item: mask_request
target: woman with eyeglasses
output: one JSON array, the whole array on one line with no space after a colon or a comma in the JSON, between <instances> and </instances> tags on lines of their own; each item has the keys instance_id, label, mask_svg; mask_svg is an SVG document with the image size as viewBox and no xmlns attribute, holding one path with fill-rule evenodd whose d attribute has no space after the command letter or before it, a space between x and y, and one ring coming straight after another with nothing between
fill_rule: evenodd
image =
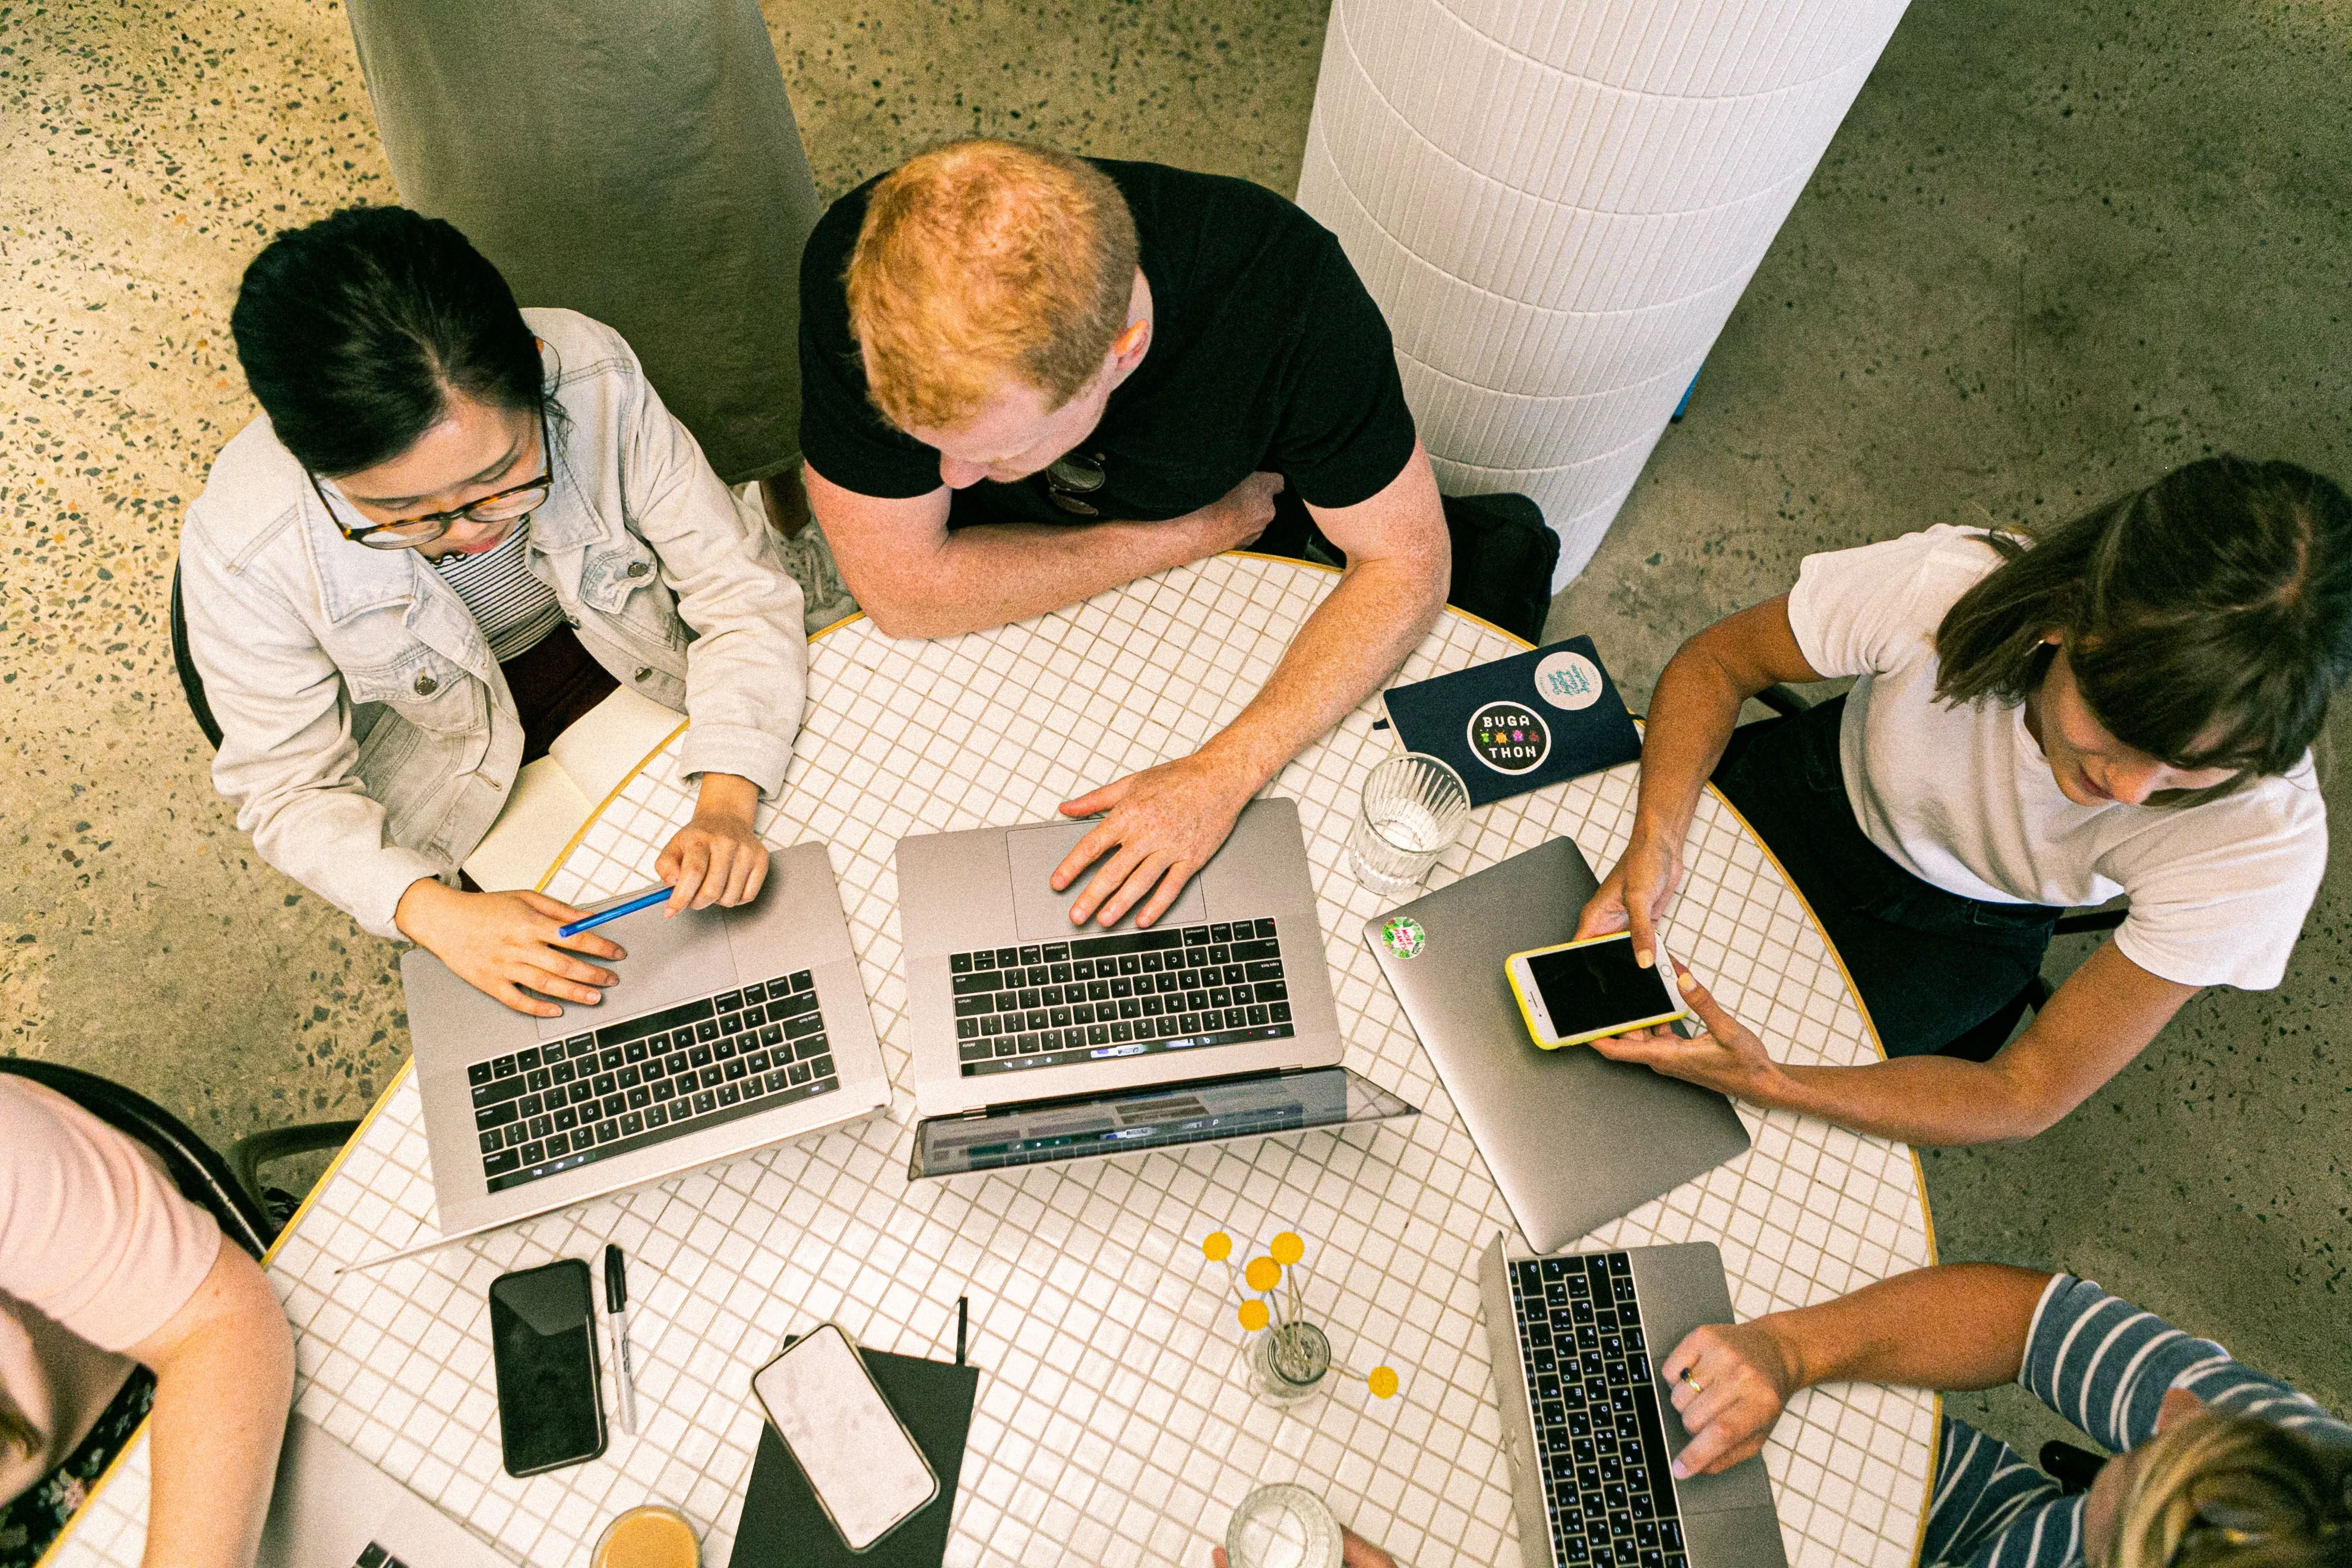
<instances>
[{"instance_id":1,"label":"woman with eyeglasses","mask_svg":"<svg viewBox=\"0 0 2352 1568\"><path fill-rule=\"evenodd\" d=\"M656 860L675 912L755 898L769 861L751 823L758 800L781 789L807 685L801 589L781 567L762 518L738 506L615 332L573 311L518 309L503 278L452 226L398 207L352 208L276 237L247 268L231 321L239 359L263 414L225 447L184 526L180 568L190 648L223 736L213 776L265 858L383 936L406 936L516 1011L553 1017L557 1001L595 1004L623 950L597 933L555 934L580 912L535 892L471 889L457 869L497 819L520 767L620 685L689 716L680 773L699 783L696 814Z\"/></svg>"}]
</instances>

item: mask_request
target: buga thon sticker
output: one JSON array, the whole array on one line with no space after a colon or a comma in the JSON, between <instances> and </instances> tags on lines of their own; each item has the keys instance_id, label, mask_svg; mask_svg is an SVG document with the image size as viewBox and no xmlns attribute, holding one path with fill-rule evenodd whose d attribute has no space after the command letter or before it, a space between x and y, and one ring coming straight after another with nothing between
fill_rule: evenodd
<instances>
[{"instance_id":1,"label":"buga thon sticker","mask_svg":"<svg viewBox=\"0 0 2352 1568\"><path fill-rule=\"evenodd\" d=\"M1528 704L1515 702L1492 702L1474 712L1467 726L1467 743L1475 758L1492 770L1507 774L1523 774L1539 766L1549 754L1551 738L1547 723Z\"/></svg>"}]
</instances>

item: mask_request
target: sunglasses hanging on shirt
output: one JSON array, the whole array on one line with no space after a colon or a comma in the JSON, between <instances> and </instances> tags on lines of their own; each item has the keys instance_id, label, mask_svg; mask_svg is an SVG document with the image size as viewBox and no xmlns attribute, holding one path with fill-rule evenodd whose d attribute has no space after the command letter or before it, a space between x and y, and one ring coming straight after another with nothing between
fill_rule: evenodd
<instances>
[{"instance_id":1,"label":"sunglasses hanging on shirt","mask_svg":"<svg viewBox=\"0 0 2352 1568\"><path fill-rule=\"evenodd\" d=\"M1097 507L1082 498L1099 492L1107 482L1104 455L1098 452L1088 458L1073 452L1053 462L1044 472L1051 501L1061 510L1077 516L1095 517L1101 515Z\"/></svg>"}]
</instances>

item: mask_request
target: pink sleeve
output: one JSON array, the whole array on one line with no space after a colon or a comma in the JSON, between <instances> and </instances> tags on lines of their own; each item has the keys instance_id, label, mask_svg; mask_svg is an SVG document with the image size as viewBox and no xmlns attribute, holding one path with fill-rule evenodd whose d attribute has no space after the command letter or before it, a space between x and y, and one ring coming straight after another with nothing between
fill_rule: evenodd
<instances>
[{"instance_id":1,"label":"pink sleeve","mask_svg":"<svg viewBox=\"0 0 2352 1568\"><path fill-rule=\"evenodd\" d=\"M185 1200L133 1142L48 1089L15 1077L0 1077L0 1289L101 1349L123 1352L161 1329L191 1298L217 1257L222 1237L212 1216Z\"/></svg>"}]
</instances>

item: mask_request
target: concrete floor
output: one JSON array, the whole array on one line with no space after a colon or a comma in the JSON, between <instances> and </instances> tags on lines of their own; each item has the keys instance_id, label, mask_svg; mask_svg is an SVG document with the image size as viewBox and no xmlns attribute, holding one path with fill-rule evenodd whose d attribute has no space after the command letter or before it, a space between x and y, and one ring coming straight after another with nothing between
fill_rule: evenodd
<instances>
[{"instance_id":1,"label":"concrete floor","mask_svg":"<svg viewBox=\"0 0 2352 1568\"><path fill-rule=\"evenodd\" d=\"M2345 300L2350 297L2341 0L2147 7L2021 0L1941 0L1907 18L1717 346L1687 422L1666 436L1608 544L1555 606L1552 629L1591 631L1635 697L1688 630L1785 587L1803 553L1947 521L2058 518L2209 449L2285 457L2352 476ZM226 333L236 276L267 234L356 200L394 200L340 7L294 0L127 0L0 13L0 689L7 705L0 805L0 1014L6 1049L83 1065L146 1089L222 1143L254 1128L362 1110L406 1054L394 950L258 862L208 786L208 752L179 700L163 617L179 517L216 449L252 413ZM2201 996L2130 1071L2058 1129L2027 1145L1926 1157L1942 1252L2081 1270L2299 1382L2340 1410L2352 1405L2345 1334L2352 1191L2352 1040L2342 976L2352 896L2344 837L2287 983L2275 994ZM1327 0L1157 0L1151 5L766 1L821 190L834 195L940 135L981 130L1295 184ZM2023 1435L2033 1421L1996 1396L1994 1424Z\"/></svg>"}]
</instances>

